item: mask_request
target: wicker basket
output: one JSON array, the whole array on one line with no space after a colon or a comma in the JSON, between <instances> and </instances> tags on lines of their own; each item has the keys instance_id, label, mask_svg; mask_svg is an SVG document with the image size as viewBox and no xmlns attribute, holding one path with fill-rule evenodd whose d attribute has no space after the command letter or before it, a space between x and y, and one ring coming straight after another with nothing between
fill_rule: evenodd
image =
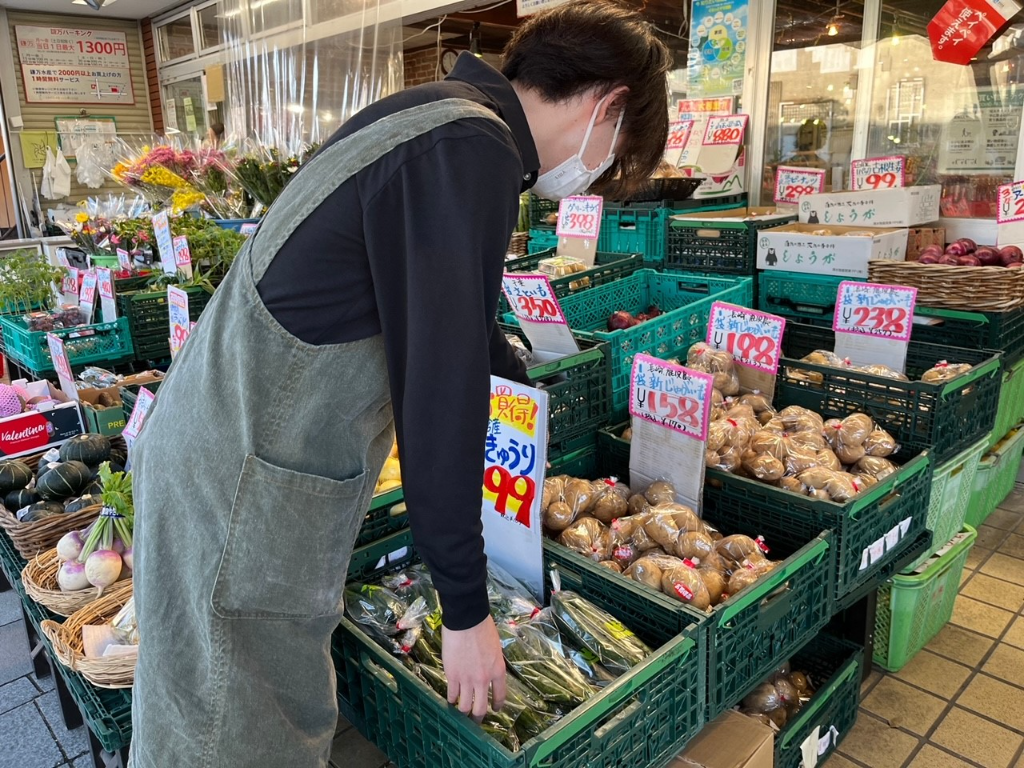
<instances>
[{"instance_id":1,"label":"wicker basket","mask_svg":"<svg viewBox=\"0 0 1024 768\"><path fill-rule=\"evenodd\" d=\"M907 286L917 288L917 304L921 306L962 310L1000 312L1024 306L1024 270L999 267L969 267L874 260L869 262L869 280L876 283Z\"/></svg>"},{"instance_id":2,"label":"wicker basket","mask_svg":"<svg viewBox=\"0 0 1024 768\"><path fill-rule=\"evenodd\" d=\"M111 620L133 595L132 583L121 586L116 584L108 594L77 611L62 624L46 619L41 624L41 629L49 640L57 660L66 667L79 673L95 686L109 689L130 688L134 680L136 657L86 658L83 652L82 626L93 624L104 624Z\"/></svg>"},{"instance_id":3,"label":"wicker basket","mask_svg":"<svg viewBox=\"0 0 1024 768\"><path fill-rule=\"evenodd\" d=\"M22 572L22 579L26 593L32 600L59 615L69 617L78 610L99 599L96 588L92 588L70 592L61 591L57 581L57 574L61 563L57 556L56 549L51 549L31 559Z\"/></svg>"},{"instance_id":4,"label":"wicker basket","mask_svg":"<svg viewBox=\"0 0 1024 768\"><path fill-rule=\"evenodd\" d=\"M98 515L103 505L92 505L72 514L55 515L36 522L24 523L17 520L15 514L0 505L0 526L7 532L19 553L24 559L30 561L38 555L54 547L63 535L71 531L87 527Z\"/></svg>"}]
</instances>

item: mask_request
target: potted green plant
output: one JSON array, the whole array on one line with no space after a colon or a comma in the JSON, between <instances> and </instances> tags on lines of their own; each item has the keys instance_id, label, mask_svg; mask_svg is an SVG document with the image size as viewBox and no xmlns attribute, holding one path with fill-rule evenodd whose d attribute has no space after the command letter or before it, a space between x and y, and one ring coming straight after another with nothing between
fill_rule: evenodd
<instances>
[{"instance_id":1,"label":"potted green plant","mask_svg":"<svg viewBox=\"0 0 1024 768\"><path fill-rule=\"evenodd\" d=\"M25 313L48 304L52 300L54 284L59 284L64 274L64 269L50 265L44 256L33 250L21 249L6 255L0 262L0 314L12 314Z\"/></svg>"}]
</instances>

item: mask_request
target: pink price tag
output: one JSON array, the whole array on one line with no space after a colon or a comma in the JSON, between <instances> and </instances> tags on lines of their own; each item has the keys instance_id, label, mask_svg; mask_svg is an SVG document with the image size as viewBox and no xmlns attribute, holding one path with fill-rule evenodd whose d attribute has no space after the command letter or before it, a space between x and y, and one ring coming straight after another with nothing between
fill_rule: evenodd
<instances>
[{"instance_id":1,"label":"pink price tag","mask_svg":"<svg viewBox=\"0 0 1024 768\"><path fill-rule=\"evenodd\" d=\"M716 116L709 118L702 143L706 146L723 145L740 145L743 141L743 136L748 119L747 114Z\"/></svg>"},{"instance_id":2,"label":"pink price tag","mask_svg":"<svg viewBox=\"0 0 1024 768\"><path fill-rule=\"evenodd\" d=\"M258 225L254 222L246 222L241 224L239 232L244 236L248 237L255 233Z\"/></svg>"},{"instance_id":3,"label":"pink price tag","mask_svg":"<svg viewBox=\"0 0 1024 768\"><path fill-rule=\"evenodd\" d=\"M708 330L707 343L715 349L727 351L733 355L737 364L773 374L777 373L781 356L781 343L786 323L785 318L754 310L716 302L712 306Z\"/></svg>"},{"instance_id":4,"label":"pink price tag","mask_svg":"<svg viewBox=\"0 0 1024 768\"><path fill-rule=\"evenodd\" d=\"M191 258L188 242L186 236L177 236L173 238L173 245L175 265L180 268L192 265Z\"/></svg>"},{"instance_id":5,"label":"pink price tag","mask_svg":"<svg viewBox=\"0 0 1024 768\"><path fill-rule=\"evenodd\" d=\"M145 387L141 387L138 393L135 405L128 419L125 427L123 433L126 437L137 438L141 430L143 423L156 396Z\"/></svg>"},{"instance_id":6,"label":"pink price tag","mask_svg":"<svg viewBox=\"0 0 1024 768\"><path fill-rule=\"evenodd\" d=\"M512 273L505 273L503 280L503 290L518 319L536 322L567 324L549 279L546 275L536 275Z\"/></svg>"},{"instance_id":7,"label":"pink price tag","mask_svg":"<svg viewBox=\"0 0 1024 768\"><path fill-rule=\"evenodd\" d=\"M679 120L671 123L670 122L668 138L666 145L666 150L681 149L685 148L689 140L692 130L694 124L694 120Z\"/></svg>"},{"instance_id":8,"label":"pink price tag","mask_svg":"<svg viewBox=\"0 0 1024 768\"><path fill-rule=\"evenodd\" d=\"M130 271L131 267L131 259L129 253L123 249L117 249L116 252L118 259L119 266L122 270L126 270Z\"/></svg>"},{"instance_id":9,"label":"pink price tag","mask_svg":"<svg viewBox=\"0 0 1024 768\"><path fill-rule=\"evenodd\" d=\"M837 332L858 334L901 341L910 341L917 290L910 287L842 281L839 288L834 317L833 329Z\"/></svg>"},{"instance_id":10,"label":"pink price tag","mask_svg":"<svg viewBox=\"0 0 1024 768\"><path fill-rule=\"evenodd\" d=\"M181 349L188 337L190 332L189 305L187 292L175 286L168 286L167 291L170 331L170 345L172 356L176 355Z\"/></svg>"},{"instance_id":11,"label":"pink price tag","mask_svg":"<svg viewBox=\"0 0 1024 768\"><path fill-rule=\"evenodd\" d=\"M696 440L705 441L707 436L713 385L713 379L711 375L668 363L644 354L637 354L634 359L631 379L629 411L631 415L678 432Z\"/></svg>"},{"instance_id":12,"label":"pink price tag","mask_svg":"<svg viewBox=\"0 0 1024 768\"><path fill-rule=\"evenodd\" d=\"M95 272L90 270L83 279L81 288L80 299L81 304L93 305L95 301L97 282L97 277Z\"/></svg>"},{"instance_id":13,"label":"pink price tag","mask_svg":"<svg viewBox=\"0 0 1024 768\"><path fill-rule=\"evenodd\" d=\"M1020 221L1024 221L1024 181L1017 181L1009 184L1001 185L998 189L997 222L1001 224Z\"/></svg>"},{"instance_id":14,"label":"pink price tag","mask_svg":"<svg viewBox=\"0 0 1024 768\"><path fill-rule=\"evenodd\" d=\"M77 295L79 292L79 270L76 268L68 267L62 281L62 293L67 294L72 294Z\"/></svg>"},{"instance_id":15,"label":"pink price tag","mask_svg":"<svg viewBox=\"0 0 1024 768\"><path fill-rule=\"evenodd\" d=\"M53 364L63 391L69 398L77 400L78 394L69 360L66 351L63 339L52 333L47 333L47 342Z\"/></svg>"},{"instance_id":16,"label":"pink price tag","mask_svg":"<svg viewBox=\"0 0 1024 768\"><path fill-rule=\"evenodd\" d=\"M851 167L851 189L856 191L900 188L905 186L905 176L906 158L902 156L889 156L853 161Z\"/></svg>"},{"instance_id":17,"label":"pink price tag","mask_svg":"<svg viewBox=\"0 0 1024 768\"><path fill-rule=\"evenodd\" d=\"M113 283L110 270L105 268L99 268L96 270L97 276L97 284L101 298L106 299L112 299L114 295L113 292Z\"/></svg>"},{"instance_id":18,"label":"pink price tag","mask_svg":"<svg viewBox=\"0 0 1024 768\"><path fill-rule=\"evenodd\" d=\"M556 231L557 237L569 237L596 240L600 233L603 205L603 198L599 196L574 196L565 198L560 201Z\"/></svg>"},{"instance_id":19,"label":"pink price tag","mask_svg":"<svg viewBox=\"0 0 1024 768\"><path fill-rule=\"evenodd\" d=\"M816 169L779 166L776 173L776 179L774 201L781 204L797 204L802 196L820 193L824 190L825 180L825 171L821 169Z\"/></svg>"}]
</instances>

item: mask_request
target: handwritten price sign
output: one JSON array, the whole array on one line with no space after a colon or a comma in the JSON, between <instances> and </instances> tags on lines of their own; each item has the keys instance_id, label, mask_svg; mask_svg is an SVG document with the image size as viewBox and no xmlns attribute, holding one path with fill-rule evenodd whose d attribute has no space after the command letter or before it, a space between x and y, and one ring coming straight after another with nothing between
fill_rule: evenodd
<instances>
[{"instance_id":1,"label":"handwritten price sign","mask_svg":"<svg viewBox=\"0 0 1024 768\"><path fill-rule=\"evenodd\" d=\"M51 357L63 392L70 398L75 400L79 399L78 393L71 367L67 356L63 339L51 333L47 333L47 341Z\"/></svg>"},{"instance_id":2,"label":"handwritten price sign","mask_svg":"<svg viewBox=\"0 0 1024 768\"><path fill-rule=\"evenodd\" d=\"M129 452L133 445L134 441L138 438L145 419L155 399L155 395L145 387L141 387L138 393L135 405L128 419L122 434L126 441Z\"/></svg>"},{"instance_id":3,"label":"handwritten price sign","mask_svg":"<svg viewBox=\"0 0 1024 768\"><path fill-rule=\"evenodd\" d=\"M631 415L678 432L697 440L705 441L707 437L713 379L711 375L670 364L647 355L639 354L634 358L631 383L630 404Z\"/></svg>"},{"instance_id":4,"label":"handwritten price sign","mask_svg":"<svg viewBox=\"0 0 1024 768\"><path fill-rule=\"evenodd\" d=\"M77 297L79 293L79 269L67 266L66 272L62 280L61 292L67 297L72 296Z\"/></svg>"},{"instance_id":5,"label":"handwritten price sign","mask_svg":"<svg viewBox=\"0 0 1024 768\"><path fill-rule=\"evenodd\" d=\"M747 115L712 116L708 121L702 144L706 146L723 145L742 145L743 136L748 119Z\"/></svg>"},{"instance_id":6,"label":"handwritten price sign","mask_svg":"<svg viewBox=\"0 0 1024 768\"><path fill-rule=\"evenodd\" d=\"M190 332L189 309L188 295L181 289L174 286L168 286L167 290L169 314L170 334L170 343L172 357L176 356L187 339Z\"/></svg>"},{"instance_id":7,"label":"handwritten price sign","mask_svg":"<svg viewBox=\"0 0 1024 768\"><path fill-rule=\"evenodd\" d=\"M603 198L598 196L574 196L565 198L560 201L556 233L558 237L564 237L583 238L593 240L597 239L600 230L603 206Z\"/></svg>"},{"instance_id":8,"label":"handwritten price sign","mask_svg":"<svg viewBox=\"0 0 1024 768\"><path fill-rule=\"evenodd\" d=\"M120 269L126 271L130 271L132 264L129 254L125 249L116 249L116 252Z\"/></svg>"},{"instance_id":9,"label":"handwritten price sign","mask_svg":"<svg viewBox=\"0 0 1024 768\"><path fill-rule=\"evenodd\" d=\"M175 262L173 239L170 230L168 214L165 210L152 217L152 222L161 262L165 273L174 275L177 270Z\"/></svg>"},{"instance_id":10,"label":"handwritten price sign","mask_svg":"<svg viewBox=\"0 0 1024 768\"><path fill-rule=\"evenodd\" d=\"M834 318L834 331L839 332L857 334L906 342L910 340L917 292L916 288L844 281L840 285Z\"/></svg>"},{"instance_id":11,"label":"handwritten price sign","mask_svg":"<svg viewBox=\"0 0 1024 768\"><path fill-rule=\"evenodd\" d=\"M781 343L786 321L781 317L716 301L712 306L708 331L707 343L716 349L727 351L734 355L736 363L772 374L777 374L781 355Z\"/></svg>"},{"instance_id":12,"label":"handwritten price sign","mask_svg":"<svg viewBox=\"0 0 1024 768\"><path fill-rule=\"evenodd\" d=\"M114 322L116 319L116 305L114 295L113 277L110 269L104 268L96 268L97 285L101 302L102 322Z\"/></svg>"},{"instance_id":13,"label":"handwritten price sign","mask_svg":"<svg viewBox=\"0 0 1024 768\"><path fill-rule=\"evenodd\" d=\"M694 124L694 120L681 120L670 123L668 138L666 145L667 150L681 149L685 148L689 140Z\"/></svg>"},{"instance_id":14,"label":"handwritten price sign","mask_svg":"<svg viewBox=\"0 0 1024 768\"><path fill-rule=\"evenodd\" d=\"M997 223L1001 224L1024 221L1024 181L1017 181L1009 184L1001 185L998 189Z\"/></svg>"},{"instance_id":15,"label":"handwritten price sign","mask_svg":"<svg viewBox=\"0 0 1024 768\"><path fill-rule=\"evenodd\" d=\"M901 156L890 156L853 161L851 169L851 186L853 190L873 190L899 188L905 186L905 170L906 158Z\"/></svg>"},{"instance_id":16,"label":"handwritten price sign","mask_svg":"<svg viewBox=\"0 0 1024 768\"><path fill-rule=\"evenodd\" d=\"M82 281L79 305L87 323L91 324L96 300L97 278L95 271L90 270L85 275Z\"/></svg>"},{"instance_id":17,"label":"handwritten price sign","mask_svg":"<svg viewBox=\"0 0 1024 768\"><path fill-rule=\"evenodd\" d=\"M824 189L825 179L825 171L821 169L802 168L783 166L779 166L776 175L774 202L782 204L786 203L793 204L798 203L800 198L806 195L821 193Z\"/></svg>"},{"instance_id":18,"label":"handwritten price sign","mask_svg":"<svg viewBox=\"0 0 1024 768\"><path fill-rule=\"evenodd\" d=\"M503 290L518 319L538 322L566 324L565 318L559 305L548 277L544 275L537 275L506 273L503 280Z\"/></svg>"}]
</instances>

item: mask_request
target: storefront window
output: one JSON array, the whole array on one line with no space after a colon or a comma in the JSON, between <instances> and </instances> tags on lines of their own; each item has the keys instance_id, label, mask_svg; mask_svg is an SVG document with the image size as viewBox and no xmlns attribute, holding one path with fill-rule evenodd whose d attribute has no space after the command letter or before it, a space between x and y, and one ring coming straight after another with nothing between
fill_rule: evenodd
<instances>
[{"instance_id":1,"label":"storefront window","mask_svg":"<svg viewBox=\"0 0 1024 768\"><path fill-rule=\"evenodd\" d=\"M203 100L201 78L198 76L166 85L164 89L164 101L165 121L167 125L183 133L205 136L207 128L207 122L205 104Z\"/></svg>"},{"instance_id":2,"label":"storefront window","mask_svg":"<svg viewBox=\"0 0 1024 768\"><path fill-rule=\"evenodd\" d=\"M193 55L195 54L195 45L192 32L192 23L190 13L159 26L157 33L160 49L161 60L165 62Z\"/></svg>"},{"instance_id":3,"label":"storefront window","mask_svg":"<svg viewBox=\"0 0 1024 768\"><path fill-rule=\"evenodd\" d=\"M303 0L249 0L248 4L252 34L258 34L278 28L297 24L301 26L303 19Z\"/></svg>"},{"instance_id":4,"label":"storefront window","mask_svg":"<svg viewBox=\"0 0 1024 768\"><path fill-rule=\"evenodd\" d=\"M197 15L200 37L200 48L204 51L215 48L221 45L225 16L225 11L219 2L207 6L198 8Z\"/></svg>"}]
</instances>

